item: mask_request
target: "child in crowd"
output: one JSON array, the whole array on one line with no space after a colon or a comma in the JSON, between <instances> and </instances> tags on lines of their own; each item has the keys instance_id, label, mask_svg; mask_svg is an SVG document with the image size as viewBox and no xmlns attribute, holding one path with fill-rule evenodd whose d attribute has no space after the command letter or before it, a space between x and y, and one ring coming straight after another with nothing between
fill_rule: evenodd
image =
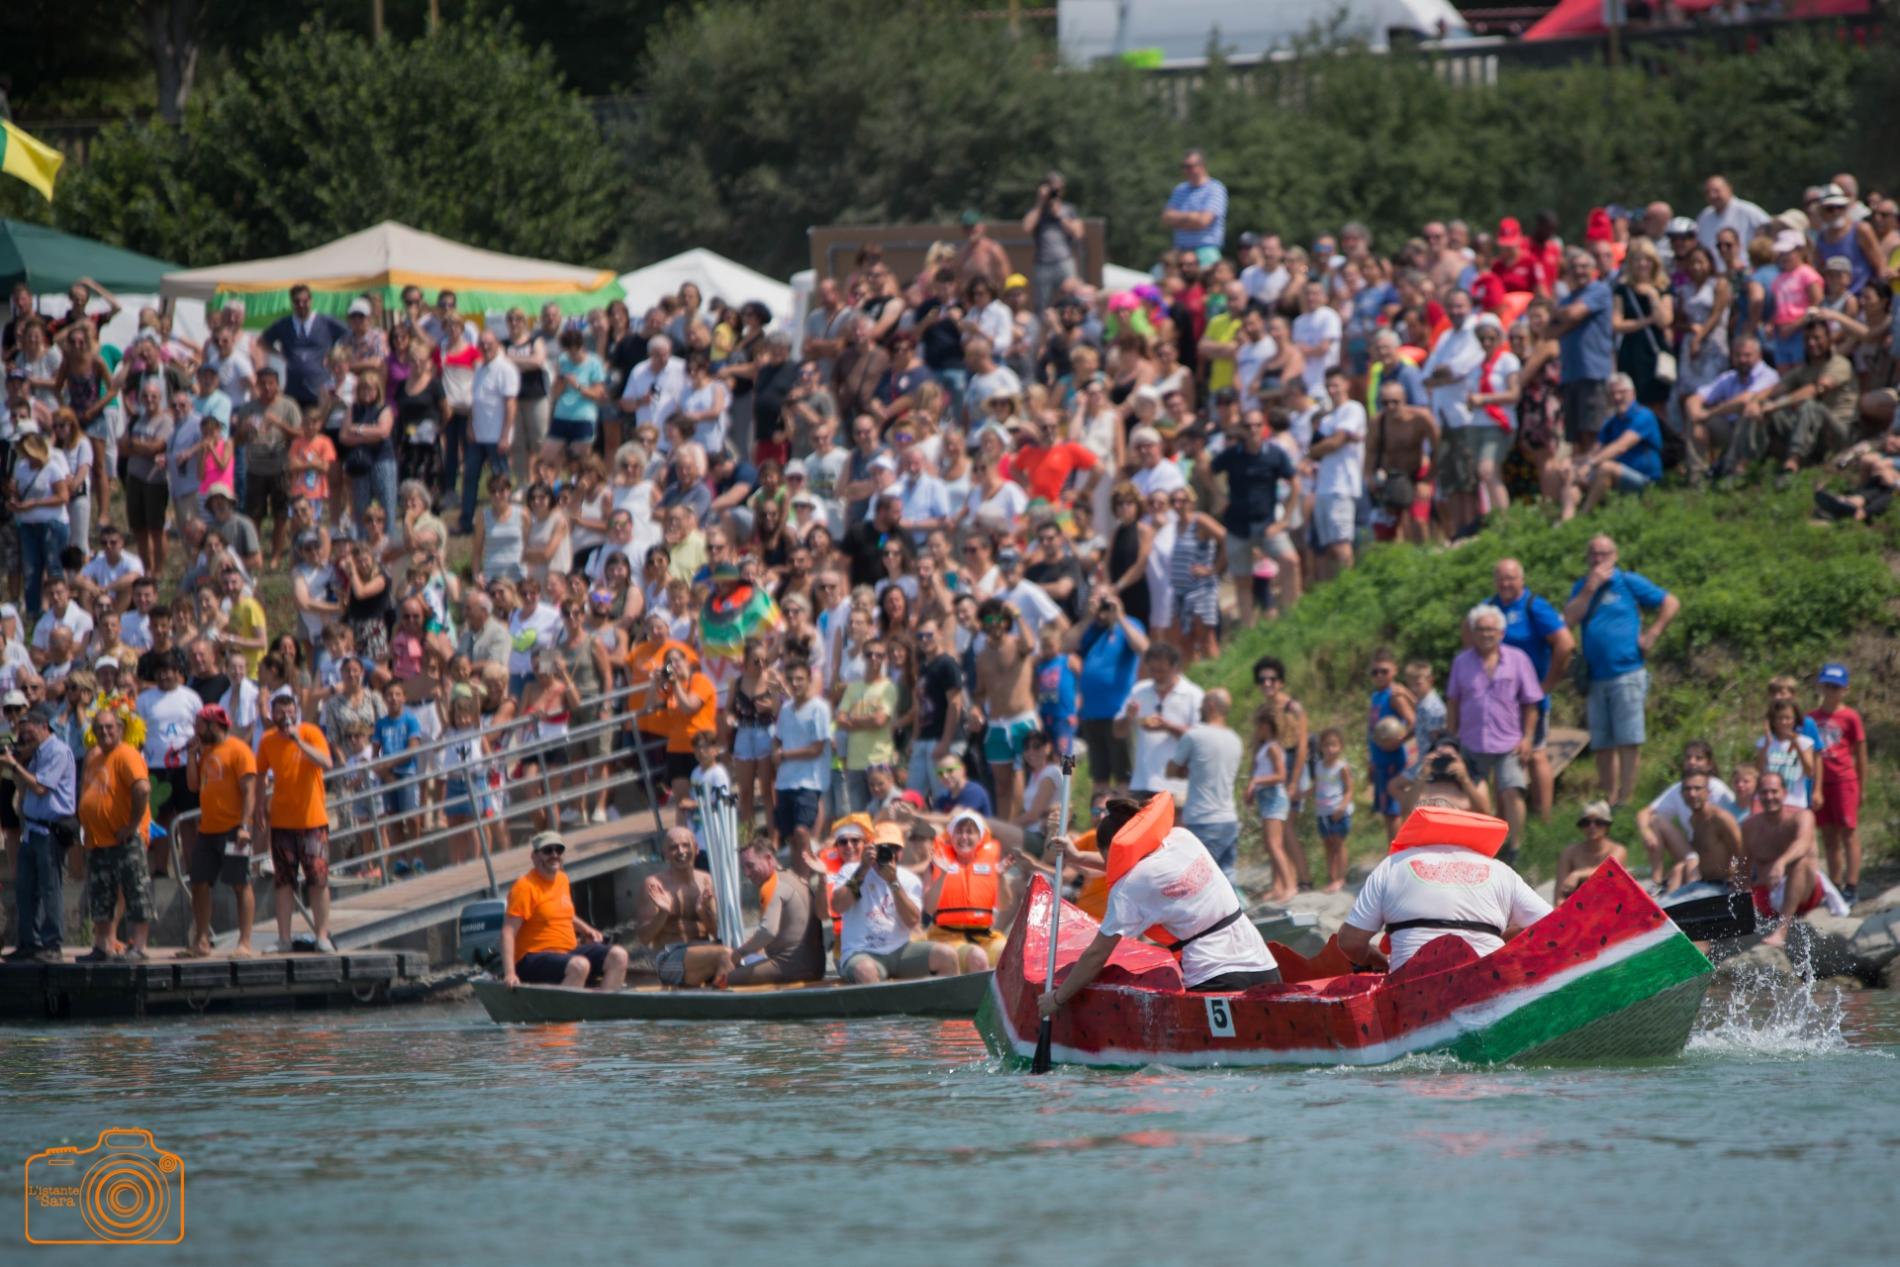
<instances>
[{"instance_id":1,"label":"child in crowd","mask_svg":"<svg viewBox=\"0 0 1900 1267\"><path fill-rule=\"evenodd\" d=\"M1435 671L1429 660L1415 659L1407 663L1404 670L1405 683L1415 699L1414 733L1415 739L1414 755L1405 776L1415 781L1424 756L1438 745L1447 735L1448 709L1435 684Z\"/></svg>"},{"instance_id":2,"label":"child in crowd","mask_svg":"<svg viewBox=\"0 0 1900 1267\"><path fill-rule=\"evenodd\" d=\"M201 440L180 457L188 459L193 457L200 458L198 494L200 506L209 506L208 498L215 492L236 500L235 447L226 435L223 423L214 415L207 414L200 420Z\"/></svg>"},{"instance_id":3,"label":"child in crowd","mask_svg":"<svg viewBox=\"0 0 1900 1267\"><path fill-rule=\"evenodd\" d=\"M720 759L721 754L717 734L711 730L694 734L692 745L696 766L688 778L690 794L679 806L680 821L692 828L702 850L707 847L706 814L712 809L716 798L733 796L730 773Z\"/></svg>"},{"instance_id":4,"label":"child in crowd","mask_svg":"<svg viewBox=\"0 0 1900 1267\"><path fill-rule=\"evenodd\" d=\"M1313 789L1313 799L1317 829L1321 836L1327 865L1328 881L1322 892L1338 892L1344 888L1348 863L1347 840L1352 824L1353 776L1344 756L1345 742L1343 732L1337 728L1326 728L1318 739L1318 760Z\"/></svg>"},{"instance_id":5,"label":"child in crowd","mask_svg":"<svg viewBox=\"0 0 1900 1267\"><path fill-rule=\"evenodd\" d=\"M1287 850L1286 829L1290 808L1286 751L1280 743L1276 711L1268 706L1263 706L1254 713L1254 752L1251 775L1246 793L1262 823L1264 843L1274 871L1273 883L1266 899L1271 902L1286 902L1298 892L1297 873Z\"/></svg>"},{"instance_id":6,"label":"child in crowd","mask_svg":"<svg viewBox=\"0 0 1900 1267\"><path fill-rule=\"evenodd\" d=\"M303 409L303 434L290 442L286 467L292 498L310 501L314 522L323 523L329 496L329 474L338 457L333 441L324 433L325 411L319 406L313 405Z\"/></svg>"},{"instance_id":7,"label":"child in crowd","mask_svg":"<svg viewBox=\"0 0 1900 1267\"><path fill-rule=\"evenodd\" d=\"M356 857L374 847L372 834L354 830L374 821L377 816L376 798L356 796L373 788L379 783L374 768L376 758L372 725L366 720L353 718L344 724L338 767L325 777L326 792L331 799L334 832L349 831L349 842L345 847L349 856ZM380 866L367 873L380 878ZM349 798L342 806L337 805L337 798Z\"/></svg>"},{"instance_id":8,"label":"child in crowd","mask_svg":"<svg viewBox=\"0 0 1900 1267\"><path fill-rule=\"evenodd\" d=\"M1759 784L1760 767L1751 760L1737 763L1732 773L1730 783L1734 798L1734 816L1738 823L1746 820L1756 809L1755 799Z\"/></svg>"},{"instance_id":9,"label":"child in crowd","mask_svg":"<svg viewBox=\"0 0 1900 1267\"><path fill-rule=\"evenodd\" d=\"M1074 659L1061 650L1062 634L1052 622L1045 622L1038 632L1039 654L1035 669L1038 712L1044 732L1049 736L1058 755L1072 754L1077 729L1078 675Z\"/></svg>"},{"instance_id":10,"label":"child in crowd","mask_svg":"<svg viewBox=\"0 0 1900 1267\"><path fill-rule=\"evenodd\" d=\"M1373 738L1379 722L1388 717L1395 717L1405 724L1405 739L1409 740L1415 731L1416 699L1408 688L1397 680L1397 662L1392 652L1381 650L1375 653L1369 666L1373 687L1370 697L1366 733L1368 757L1368 782L1374 810L1385 819L1388 837L1395 836L1403 816L1398 791L1392 784L1408 768L1407 745L1403 741L1394 749L1383 749Z\"/></svg>"},{"instance_id":11,"label":"child in crowd","mask_svg":"<svg viewBox=\"0 0 1900 1267\"><path fill-rule=\"evenodd\" d=\"M686 580L674 578L668 581L665 589L667 601L664 611L669 621L669 637L679 642L690 642L695 640L696 623L691 586Z\"/></svg>"},{"instance_id":12,"label":"child in crowd","mask_svg":"<svg viewBox=\"0 0 1900 1267\"><path fill-rule=\"evenodd\" d=\"M1856 902L1861 858L1861 844L1858 832L1858 812L1867 772L1868 751L1866 729L1859 712L1845 703L1850 677L1845 664L1831 663L1824 665L1818 676L1822 704L1806 717L1817 729L1821 787L1816 807L1816 821L1825 846L1828 872L1848 903Z\"/></svg>"},{"instance_id":13,"label":"child in crowd","mask_svg":"<svg viewBox=\"0 0 1900 1267\"><path fill-rule=\"evenodd\" d=\"M392 681L383 689L386 713L373 724L380 764L382 781L393 785L383 797L387 828L392 843L405 843L419 835L420 786L411 781L417 770L418 758L409 751L424 744L420 723L406 709L406 691L401 682Z\"/></svg>"},{"instance_id":14,"label":"child in crowd","mask_svg":"<svg viewBox=\"0 0 1900 1267\"><path fill-rule=\"evenodd\" d=\"M1794 676L1784 674L1771 678L1768 689L1769 703L1773 704L1785 701L1796 706L1797 716L1797 731L1811 742L1817 753L1822 745L1820 732L1814 721L1799 712L1798 695L1801 683ZM1810 782L1807 790L1811 800L1815 785ZM1764 735L1768 731L1764 725Z\"/></svg>"},{"instance_id":15,"label":"child in crowd","mask_svg":"<svg viewBox=\"0 0 1900 1267\"><path fill-rule=\"evenodd\" d=\"M477 693L465 687L456 687L449 704L449 727L444 736L449 742L442 754L446 776L443 812L447 828L471 825L469 830L449 838L449 860L451 864L473 861L478 855L481 833L490 831L489 852L499 852L506 847L506 829L498 822L490 823L498 814L499 798L491 785L491 767Z\"/></svg>"},{"instance_id":16,"label":"child in crowd","mask_svg":"<svg viewBox=\"0 0 1900 1267\"><path fill-rule=\"evenodd\" d=\"M1793 700L1780 698L1768 707L1765 724L1766 732L1756 743L1756 750L1764 772L1780 774L1786 786L1786 804L1796 808L1809 808L1817 765L1815 743L1809 736L1800 732L1799 726L1802 719Z\"/></svg>"}]
</instances>

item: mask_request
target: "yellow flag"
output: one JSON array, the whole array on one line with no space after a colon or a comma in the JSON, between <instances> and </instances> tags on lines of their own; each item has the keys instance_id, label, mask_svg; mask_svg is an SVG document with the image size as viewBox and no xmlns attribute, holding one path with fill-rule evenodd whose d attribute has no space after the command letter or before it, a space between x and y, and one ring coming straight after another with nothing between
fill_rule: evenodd
<instances>
[{"instance_id":1,"label":"yellow flag","mask_svg":"<svg viewBox=\"0 0 1900 1267\"><path fill-rule=\"evenodd\" d=\"M0 172L16 177L32 186L50 201L53 197L55 177L64 160L60 152L26 133L11 123L0 121Z\"/></svg>"}]
</instances>

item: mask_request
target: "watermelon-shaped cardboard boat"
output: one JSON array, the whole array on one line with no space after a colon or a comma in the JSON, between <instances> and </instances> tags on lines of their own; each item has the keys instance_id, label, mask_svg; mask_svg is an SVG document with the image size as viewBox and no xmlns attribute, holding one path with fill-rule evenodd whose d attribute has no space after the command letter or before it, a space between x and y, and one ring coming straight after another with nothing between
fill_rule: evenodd
<instances>
[{"instance_id":1,"label":"watermelon-shaped cardboard boat","mask_svg":"<svg viewBox=\"0 0 1900 1267\"><path fill-rule=\"evenodd\" d=\"M1096 980L1077 994L1054 1019L1052 1055L1055 1062L1096 1066L1379 1065L1414 1053L1445 1052L1472 1063L1642 1060L1672 1056L1683 1050L1711 977L1712 965L1621 866L1609 861L1554 911L1491 955L1480 957L1460 938L1449 934L1431 942L1394 974L1350 973L1336 947L1309 963L1275 945L1285 982L1230 994L1189 993L1171 954L1146 942L1124 939ZM1038 877L1004 952L976 1021L992 1053L1025 1064L1034 1054L1038 1030L1036 999L1045 985L1050 887ZM1058 981L1096 935L1097 924L1065 902L1058 937Z\"/></svg>"}]
</instances>

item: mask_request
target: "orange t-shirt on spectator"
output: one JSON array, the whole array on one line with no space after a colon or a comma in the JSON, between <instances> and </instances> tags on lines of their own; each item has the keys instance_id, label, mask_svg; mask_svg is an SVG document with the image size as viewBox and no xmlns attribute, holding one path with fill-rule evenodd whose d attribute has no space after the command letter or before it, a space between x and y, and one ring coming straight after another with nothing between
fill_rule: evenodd
<instances>
[{"instance_id":1,"label":"orange t-shirt on spectator","mask_svg":"<svg viewBox=\"0 0 1900 1267\"><path fill-rule=\"evenodd\" d=\"M697 653L684 643L669 638L657 643L645 640L630 646L625 661L629 671L628 687L637 692L628 696L639 715L637 725L641 731L652 734L666 734L664 714L657 710L646 710L644 697L637 691L645 686L672 650L680 650L687 656L689 664L697 666L699 662Z\"/></svg>"},{"instance_id":2,"label":"orange t-shirt on spectator","mask_svg":"<svg viewBox=\"0 0 1900 1267\"><path fill-rule=\"evenodd\" d=\"M243 821L242 777L257 773L257 762L249 746L229 734L217 745L199 754L198 783L202 811L200 829L207 834L218 834L235 830Z\"/></svg>"},{"instance_id":3,"label":"orange t-shirt on spectator","mask_svg":"<svg viewBox=\"0 0 1900 1267\"><path fill-rule=\"evenodd\" d=\"M273 829L304 830L329 826L325 803L323 770L302 753L296 743L273 727L259 741L256 753L258 772L270 774L272 782L268 797L268 822ZM297 734L313 748L331 754L321 729L310 723L298 723Z\"/></svg>"},{"instance_id":4,"label":"orange t-shirt on spectator","mask_svg":"<svg viewBox=\"0 0 1900 1267\"><path fill-rule=\"evenodd\" d=\"M702 731L709 732L717 729L717 689L704 673L694 671L685 686L685 691L701 701L700 707L690 716L670 707L655 714L658 724L651 730L666 736L668 753L691 753L692 737Z\"/></svg>"},{"instance_id":5,"label":"orange t-shirt on spectator","mask_svg":"<svg viewBox=\"0 0 1900 1267\"><path fill-rule=\"evenodd\" d=\"M517 960L531 953L572 951L579 944L574 926L574 909L569 878L564 870L549 878L532 869L520 877L511 888L505 914L523 921L514 942Z\"/></svg>"},{"instance_id":6,"label":"orange t-shirt on spectator","mask_svg":"<svg viewBox=\"0 0 1900 1267\"><path fill-rule=\"evenodd\" d=\"M148 766L136 748L122 742L106 755L96 750L87 756L84 768L78 811L87 847L97 849L116 846L128 823L132 802L132 789L136 783L150 779ZM149 808L137 824L140 838L149 837L150 817Z\"/></svg>"}]
</instances>

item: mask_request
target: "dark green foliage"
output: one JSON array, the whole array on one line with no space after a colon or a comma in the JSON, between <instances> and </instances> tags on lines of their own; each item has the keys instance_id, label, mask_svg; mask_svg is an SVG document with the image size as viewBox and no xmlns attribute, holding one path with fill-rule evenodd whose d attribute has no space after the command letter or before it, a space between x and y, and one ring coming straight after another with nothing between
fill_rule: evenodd
<instances>
[{"instance_id":1,"label":"dark green foliage","mask_svg":"<svg viewBox=\"0 0 1900 1267\"><path fill-rule=\"evenodd\" d=\"M65 177L55 211L62 227L193 264L304 250L388 218L477 246L574 262L597 260L613 237L616 170L585 104L563 87L550 57L527 50L507 26L448 23L435 38L374 43L320 25L268 41L237 70L194 99L184 132L146 124L122 124L98 140L92 162Z\"/></svg>"}]
</instances>

